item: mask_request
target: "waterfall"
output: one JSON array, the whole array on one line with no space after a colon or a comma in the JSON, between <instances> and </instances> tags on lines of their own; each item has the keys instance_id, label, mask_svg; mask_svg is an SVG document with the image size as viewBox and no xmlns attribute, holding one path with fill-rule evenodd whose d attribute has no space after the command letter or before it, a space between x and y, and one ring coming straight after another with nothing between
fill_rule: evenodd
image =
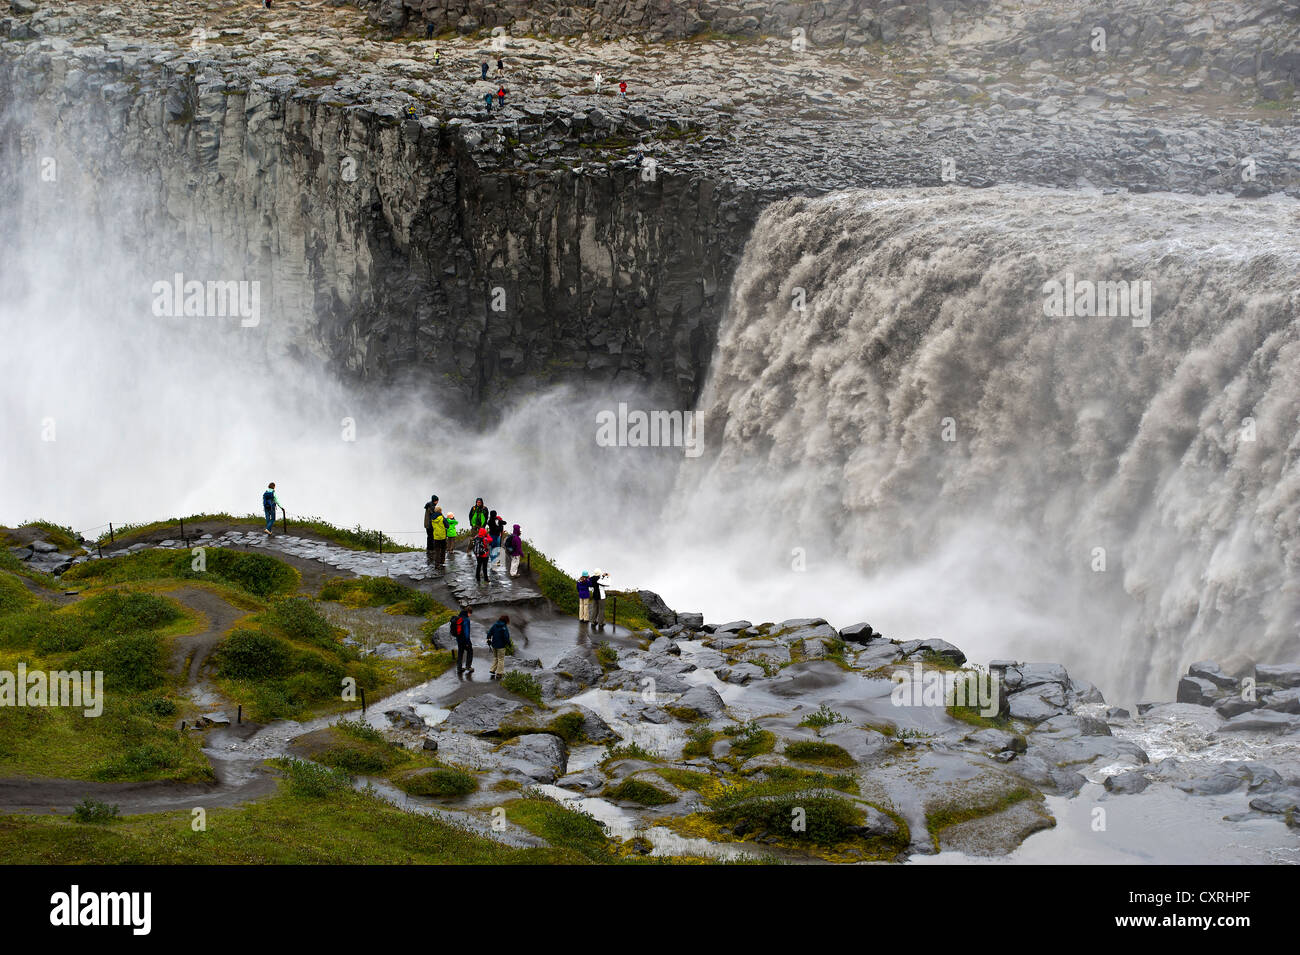
<instances>
[{"instance_id":1,"label":"waterfall","mask_svg":"<svg viewBox=\"0 0 1300 955\"><path fill-rule=\"evenodd\" d=\"M707 431L707 454L689 476L691 496L709 502L715 521L750 524L760 507L770 555L815 580L842 560L857 565L871 594L907 593L941 632L895 632L899 638L938 636L988 655L1063 659L1112 693L1169 695L1180 668L1202 658L1271 661L1300 655L1300 465L1300 204L1282 197L1245 202L1227 197L1072 193L1026 188L863 191L780 201L764 212L746 247L700 406Z\"/></svg>"}]
</instances>

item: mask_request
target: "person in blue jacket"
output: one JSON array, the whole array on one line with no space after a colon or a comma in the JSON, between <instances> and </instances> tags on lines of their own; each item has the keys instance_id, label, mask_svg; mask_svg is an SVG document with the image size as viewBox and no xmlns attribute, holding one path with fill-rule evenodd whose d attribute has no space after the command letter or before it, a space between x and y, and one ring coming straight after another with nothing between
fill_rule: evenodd
<instances>
[{"instance_id":1,"label":"person in blue jacket","mask_svg":"<svg viewBox=\"0 0 1300 955\"><path fill-rule=\"evenodd\" d=\"M472 611L471 607L465 607L451 620L450 629L457 642L456 655L457 675L473 672L473 648L470 636L471 623L470 618Z\"/></svg>"},{"instance_id":2,"label":"person in blue jacket","mask_svg":"<svg viewBox=\"0 0 1300 955\"><path fill-rule=\"evenodd\" d=\"M271 481L263 494L263 506L266 523L264 532L270 537L275 522L276 510L280 505L275 490L276 484Z\"/></svg>"},{"instance_id":3,"label":"person in blue jacket","mask_svg":"<svg viewBox=\"0 0 1300 955\"><path fill-rule=\"evenodd\" d=\"M493 661L490 671L491 679L500 680L505 674L505 662L506 650L511 644L511 635L508 627L509 621L508 615L503 615L489 628L487 636L488 646L493 650Z\"/></svg>"}]
</instances>

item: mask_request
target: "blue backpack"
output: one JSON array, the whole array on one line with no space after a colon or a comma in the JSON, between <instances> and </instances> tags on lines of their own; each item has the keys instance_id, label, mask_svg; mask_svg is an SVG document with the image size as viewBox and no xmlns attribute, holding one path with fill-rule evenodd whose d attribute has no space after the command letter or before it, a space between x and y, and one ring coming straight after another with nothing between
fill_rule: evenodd
<instances>
[{"instance_id":1,"label":"blue backpack","mask_svg":"<svg viewBox=\"0 0 1300 955\"><path fill-rule=\"evenodd\" d=\"M263 503L264 511L270 511L274 510L275 504L275 496L274 491L267 489L263 494Z\"/></svg>"}]
</instances>

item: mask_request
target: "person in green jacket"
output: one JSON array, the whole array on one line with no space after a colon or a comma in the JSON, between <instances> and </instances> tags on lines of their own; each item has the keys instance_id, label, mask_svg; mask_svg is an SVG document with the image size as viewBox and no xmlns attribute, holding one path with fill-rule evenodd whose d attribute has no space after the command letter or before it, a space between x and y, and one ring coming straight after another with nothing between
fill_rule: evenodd
<instances>
[{"instance_id":1,"label":"person in green jacket","mask_svg":"<svg viewBox=\"0 0 1300 955\"><path fill-rule=\"evenodd\" d=\"M482 497L476 499L476 502L469 515L471 530L476 532L479 529L487 526L489 519L489 510L485 507Z\"/></svg>"}]
</instances>

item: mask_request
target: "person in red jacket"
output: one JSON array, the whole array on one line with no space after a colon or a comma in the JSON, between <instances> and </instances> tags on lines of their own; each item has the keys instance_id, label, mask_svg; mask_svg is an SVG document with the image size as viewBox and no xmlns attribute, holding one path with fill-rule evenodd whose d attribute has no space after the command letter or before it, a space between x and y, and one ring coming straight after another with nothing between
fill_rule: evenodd
<instances>
[{"instance_id":1,"label":"person in red jacket","mask_svg":"<svg viewBox=\"0 0 1300 955\"><path fill-rule=\"evenodd\" d=\"M620 95L625 98L626 97L627 85L625 81L621 81L619 85Z\"/></svg>"}]
</instances>

